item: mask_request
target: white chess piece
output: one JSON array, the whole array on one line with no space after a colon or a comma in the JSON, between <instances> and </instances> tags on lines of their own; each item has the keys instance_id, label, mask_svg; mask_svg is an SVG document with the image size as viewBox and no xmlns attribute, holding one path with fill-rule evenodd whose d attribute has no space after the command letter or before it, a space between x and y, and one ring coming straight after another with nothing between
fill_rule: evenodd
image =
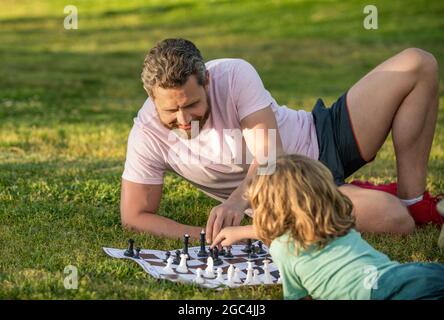
<instances>
[{"instance_id":1,"label":"white chess piece","mask_svg":"<svg viewBox=\"0 0 444 320\"><path fill-rule=\"evenodd\" d=\"M280 276L277 281L277 284L282 284L282 280Z\"/></svg>"},{"instance_id":2,"label":"white chess piece","mask_svg":"<svg viewBox=\"0 0 444 320\"><path fill-rule=\"evenodd\" d=\"M215 280L218 282L222 283L224 282L223 273L222 275L223 271L222 268L218 267L217 270L217 276Z\"/></svg>"},{"instance_id":3,"label":"white chess piece","mask_svg":"<svg viewBox=\"0 0 444 320\"><path fill-rule=\"evenodd\" d=\"M175 273L172 267L173 257L170 256L167 260L167 265L163 268L163 272L166 274L175 274Z\"/></svg>"},{"instance_id":4,"label":"white chess piece","mask_svg":"<svg viewBox=\"0 0 444 320\"><path fill-rule=\"evenodd\" d=\"M196 276L193 281L194 282L198 284L202 284L206 281L205 280L202 276L202 270L201 268L197 268L196 271Z\"/></svg>"},{"instance_id":5,"label":"white chess piece","mask_svg":"<svg viewBox=\"0 0 444 320\"><path fill-rule=\"evenodd\" d=\"M234 267L231 263L227 271L227 278L226 285L229 286L233 286L234 284Z\"/></svg>"},{"instance_id":6,"label":"white chess piece","mask_svg":"<svg viewBox=\"0 0 444 320\"><path fill-rule=\"evenodd\" d=\"M212 257L208 257L207 260L207 266L205 270L205 277L210 278L214 278L214 262Z\"/></svg>"},{"instance_id":7,"label":"white chess piece","mask_svg":"<svg viewBox=\"0 0 444 320\"><path fill-rule=\"evenodd\" d=\"M261 284L261 281L259 279L259 271L258 269L254 269L253 274L253 276L251 284L254 285Z\"/></svg>"},{"instance_id":8,"label":"white chess piece","mask_svg":"<svg viewBox=\"0 0 444 320\"><path fill-rule=\"evenodd\" d=\"M253 278L253 265L251 261L248 261L247 264L248 264L247 269L247 275L245 280L243 284L245 285L249 285L252 284Z\"/></svg>"},{"instance_id":9,"label":"white chess piece","mask_svg":"<svg viewBox=\"0 0 444 320\"><path fill-rule=\"evenodd\" d=\"M179 266L176 269L176 271L182 273L186 273L188 272L187 263L187 254L181 254L180 256L181 258Z\"/></svg>"},{"instance_id":10,"label":"white chess piece","mask_svg":"<svg viewBox=\"0 0 444 320\"><path fill-rule=\"evenodd\" d=\"M237 266L234 271L234 275L233 280L234 283L242 283L241 279L240 278L240 273L241 271Z\"/></svg>"},{"instance_id":11,"label":"white chess piece","mask_svg":"<svg viewBox=\"0 0 444 320\"><path fill-rule=\"evenodd\" d=\"M263 282L265 284L273 284L273 283L269 269L269 264L270 260L266 260L268 259L264 260L263 261L263 271L264 269Z\"/></svg>"},{"instance_id":12,"label":"white chess piece","mask_svg":"<svg viewBox=\"0 0 444 320\"><path fill-rule=\"evenodd\" d=\"M228 268L227 273L227 277L229 278L233 278L234 274L234 266L235 265L231 264L230 265Z\"/></svg>"}]
</instances>

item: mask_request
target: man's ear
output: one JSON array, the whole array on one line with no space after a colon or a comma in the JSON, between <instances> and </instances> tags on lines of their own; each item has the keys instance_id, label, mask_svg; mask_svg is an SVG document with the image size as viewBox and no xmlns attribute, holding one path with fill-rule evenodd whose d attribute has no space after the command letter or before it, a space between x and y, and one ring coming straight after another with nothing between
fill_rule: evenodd
<instances>
[{"instance_id":1,"label":"man's ear","mask_svg":"<svg viewBox=\"0 0 444 320\"><path fill-rule=\"evenodd\" d=\"M206 90L209 84L210 78L209 72L210 71L206 70L205 75L205 81L204 86Z\"/></svg>"}]
</instances>

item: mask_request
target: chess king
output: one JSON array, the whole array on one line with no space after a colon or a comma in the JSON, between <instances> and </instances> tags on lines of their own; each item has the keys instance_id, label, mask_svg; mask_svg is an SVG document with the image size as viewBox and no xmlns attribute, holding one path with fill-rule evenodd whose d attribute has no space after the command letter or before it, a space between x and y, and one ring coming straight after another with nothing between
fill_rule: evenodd
<instances>
[{"instance_id":1,"label":"chess king","mask_svg":"<svg viewBox=\"0 0 444 320\"><path fill-rule=\"evenodd\" d=\"M185 233L198 240L202 227L182 224L168 217L156 214L162 197L164 175L167 170L173 171L221 203L210 211L206 226L207 242L211 243L223 227L239 225L250 205L243 196L249 182L262 166L282 154L301 154L323 163L329 168L340 191L351 199L355 209L358 230L376 233L408 234L414 230L416 224L433 223L442 224L443 219L436 209L436 199L425 191L428 159L434 135L438 109L438 65L433 55L420 49L409 48L386 60L345 91L330 108L326 108L320 98L310 112L280 106L265 87L253 65L242 59L216 59L205 62L198 48L190 41L183 39L166 39L155 45L145 57L142 74L142 81L148 97L136 117L128 139L125 167L122 177L121 204L121 218L123 226L160 236L179 238ZM363 184L346 184L345 179L374 158L391 131L395 148L398 182L396 188Z\"/></svg>"}]
</instances>

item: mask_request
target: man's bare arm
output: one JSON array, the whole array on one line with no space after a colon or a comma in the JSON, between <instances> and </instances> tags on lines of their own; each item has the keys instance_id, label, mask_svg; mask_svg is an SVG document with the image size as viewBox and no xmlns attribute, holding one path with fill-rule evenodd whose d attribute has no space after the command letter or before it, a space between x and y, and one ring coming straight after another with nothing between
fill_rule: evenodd
<instances>
[{"instance_id":1,"label":"man's bare arm","mask_svg":"<svg viewBox=\"0 0 444 320\"><path fill-rule=\"evenodd\" d=\"M213 208L208 219L206 228L207 240L210 244L223 227L236 225L240 224L245 211L249 206L248 200L243 197L249 183L258 169L259 164L263 165L269 163L269 160L275 158L284 152L274 113L270 105L268 107L255 112L241 120L241 125L243 132L246 145L250 151L254 158L253 162L250 166L246 176L236 189L232 193L229 198L220 205ZM268 141L269 133L272 140ZM259 134L262 130L263 135Z\"/></svg>"},{"instance_id":2,"label":"man's bare arm","mask_svg":"<svg viewBox=\"0 0 444 320\"><path fill-rule=\"evenodd\" d=\"M247 175L243 181L232 193L229 199L242 203L245 207L245 209L248 208L248 202L243 197L244 194L248 185L255 173L259 164L258 157L260 155L266 158L275 158L283 153L283 148L275 117L270 106L266 108L255 112L245 118L241 122L241 126L243 130L245 140L248 148L254 157L253 161L250 166ZM275 141L269 141L269 130L274 130L275 134ZM257 131L261 130L263 131L263 136L260 140L261 135ZM272 156L269 152L274 153Z\"/></svg>"},{"instance_id":3,"label":"man's bare arm","mask_svg":"<svg viewBox=\"0 0 444 320\"><path fill-rule=\"evenodd\" d=\"M148 185L135 183L122 179L121 198L120 208L121 216L121 221L123 226L137 231L146 232L153 235L177 239L182 238L184 234L189 234L192 239L199 239L201 227L192 226L181 224L173 220L156 214L159 207L162 194L163 185Z\"/></svg>"}]
</instances>

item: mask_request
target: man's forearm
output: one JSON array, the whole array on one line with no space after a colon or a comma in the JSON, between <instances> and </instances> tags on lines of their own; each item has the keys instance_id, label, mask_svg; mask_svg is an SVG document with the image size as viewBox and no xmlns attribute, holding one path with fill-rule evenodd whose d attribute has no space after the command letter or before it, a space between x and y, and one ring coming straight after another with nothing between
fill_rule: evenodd
<instances>
[{"instance_id":1,"label":"man's forearm","mask_svg":"<svg viewBox=\"0 0 444 320\"><path fill-rule=\"evenodd\" d=\"M137 231L146 232L152 235L171 238L174 239L182 239L185 234L189 234L192 240L198 240L202 227L192 226L181 224L171 219L152 213L141 213L134 216L128 221L122 221L123 225Z\"/></svg>"}]
</instances>

